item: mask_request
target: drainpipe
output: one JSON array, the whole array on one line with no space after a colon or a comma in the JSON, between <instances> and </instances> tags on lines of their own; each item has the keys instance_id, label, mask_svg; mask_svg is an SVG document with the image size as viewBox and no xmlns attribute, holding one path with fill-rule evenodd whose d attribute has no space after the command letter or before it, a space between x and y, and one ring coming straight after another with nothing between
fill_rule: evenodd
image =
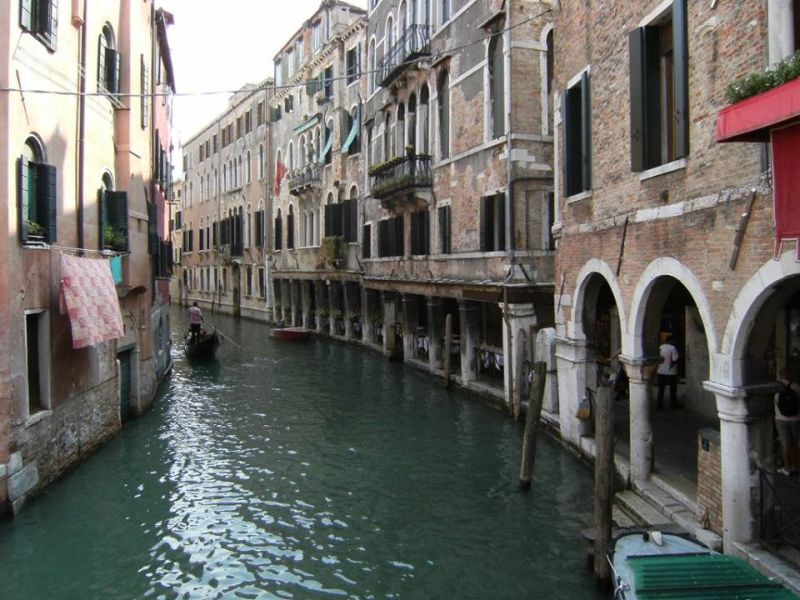
<instances>
[{"instance_id":1,"label":"drainpipe","mask_svg":"<svg viewBox=\"0 0 800 600\"><path fill-rule=\"evenodd\" d=\"M509 276L506 281L514 276L515 270L515 250L514 227L515 214L514 207L512 151L512 113L511 109L512 103L513 81L511 74L511 54L512 50L511 43L511 31L507 25L512 12L509 0L505 30L503 34L504 52L504 77L507 82L508 92L505 99L507 164L506 173L507 179L506 202L506 238L510 261Z\"/></svg>"},{"instance_id":2,"label":"drainpipe","mask_svg":"<svg viewBox=\"0 0 800 600\"><path fill-rule=\"evenodd\" d=\"M77 198L77 245L79 249L85 248L84 216L84 175L85 153L86 93L87 43L87 36L88 0L83 0L83 11L81 24L80 53L78 112L78 144L76 194ZM102 240L98 240L98 248L100 248Z\"/></svg>"},{"instance_id":3,"label":"drainpipe","mask_svg":"<svg viewBox=\"0 0 800 600\"><path fill-rule=\"evenodd\" d=\"M273 250L273 221L272 223L274 185L272 184L274 175L273 170L272 145L272 123L270 118L270 100L269 87L265 82L265 109L264 113L265 121L265 158L267 162L266 168L264 221L263 226L263 255L265 267L265 309L267 320L274 320L274 311L273 293L270 269L270 260Z\"/></svg>"}]
</instances>

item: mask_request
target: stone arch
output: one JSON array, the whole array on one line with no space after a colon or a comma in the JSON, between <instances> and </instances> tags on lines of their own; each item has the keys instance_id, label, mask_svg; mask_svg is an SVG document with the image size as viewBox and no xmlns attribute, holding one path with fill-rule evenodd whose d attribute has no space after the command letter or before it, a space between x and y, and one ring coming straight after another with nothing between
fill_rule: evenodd
<instances>
[{"instance_id":1,"label":"stone arch","mask_svg":"<svg viewBox=\"0 0 800 600\"><path fill-rule=\"evenodd\" d=\"M585 339L583 328L582 318L586 296L587 286L593 275L597 275L603 278L611 289L619 314L620 325L624 328L627 321L622 293L616 277L611 268L605 261L598 259L590 259L583 267L579 273L576 281L575 294L570 322L568 326L568 334L574 338ZM625 346L625 336L623 336L623 354L628 354L628 350Z\"/></svg>"},{"instance_id":2,"label":"stone arch","mask_svg":"<svg viewBox=\"0 0 800 600\"><path fill-rule=\"evenodd\" d=\"M645 353L643 338L648 301L657 281L665 277L671 277L681 283L693 300L702 321L708 348L708 355L713 356L717 351L717 335L710 305L699 281L692 271L678 260L670 257L659 257L651 262L642 273L634 291L627 323L627 331L623 337L623 345L626 355L637 358L643 358Z\"/></svg>"},{"instance_id":3,"label":"stone arch","mask_svg":"<svg viewBox=\"0 0 800 600\"><path fill-rule=\"evenodd\" d=\"M733 303L730 315L723 335L717 360L712 361L711 380L732 387L737 387L744 384L745 371L743 365L750 336L759 314L763 307L776 293L780 284L800 275L800 264L796 259L796 254L793 250L784 253L776 260L770 260L761 266L741 289Z\"/></svg>"}]
</instances>

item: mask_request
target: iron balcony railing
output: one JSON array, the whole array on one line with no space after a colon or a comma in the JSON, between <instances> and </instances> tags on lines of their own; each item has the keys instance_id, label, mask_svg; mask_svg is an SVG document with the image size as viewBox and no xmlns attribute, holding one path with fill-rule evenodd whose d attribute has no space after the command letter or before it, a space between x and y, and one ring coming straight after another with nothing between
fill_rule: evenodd
<instances>
[{"instance_id":1,"label":"iron balcony railing","mask_svg":"<svg viewBox=\"0 0 800 600\"><path fill-rule=\"evenodd\" d=\"M308 187L318 187L321 182L321 175L322 169L319 164L312 164L293 171L288 174L288 184L290 193L294 195L299 195L305 191Z\"/></svg>"},{"instance_id":2,"label":"iron balcony railing","mask_svg":"<svg viewBox=\"0 0 800 600\"><path fill-rule=\"evenodd\" d=\"M390 47L380 62L378 76L382 87L387 86L402 73L412 59L430 53L430 26L421 24L414 24L407 28L393 46Z\"/></svg>"},{"instance_id":3,"label":"iron balcony railing","mask_svg":"<svg viewBox=\"0 0 800 600\"><path fill-rule=\"evenodd\" d=\"M379 199L386 198L398 194L403 194L415 188L422 187L431 187L432 181L430 164L431 160L430 155L420 155L410 154L402 157L397 157L370 169L371 189L372 196Z\"/></svg>"}]
</instances>

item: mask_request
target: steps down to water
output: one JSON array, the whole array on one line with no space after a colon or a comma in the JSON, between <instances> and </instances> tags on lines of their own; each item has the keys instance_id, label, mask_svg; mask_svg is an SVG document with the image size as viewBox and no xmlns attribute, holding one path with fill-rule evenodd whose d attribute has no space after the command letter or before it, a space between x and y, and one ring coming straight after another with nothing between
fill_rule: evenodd
<instances>
[{"instance_id":1,"label":"steps down to water","mask_svg":"<svg viewBox=\"0 0 800 600\"><path fill-rule=\"evenodd\" d=\"M615 503L621 513L627 516L636 526L673 532L685 532L702 544L714 550L721 551L722 545L722 538L712 531L704 529L694 510L654 483L647 483L637 486L636 490L628 490L618 493L615 498Z\"/></svg>"}]
</instances>

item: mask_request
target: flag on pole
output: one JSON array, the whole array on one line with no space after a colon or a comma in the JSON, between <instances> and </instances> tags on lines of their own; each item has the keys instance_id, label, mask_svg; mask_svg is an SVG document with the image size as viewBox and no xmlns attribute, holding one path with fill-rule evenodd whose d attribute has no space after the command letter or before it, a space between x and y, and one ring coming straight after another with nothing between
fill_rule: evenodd
<instances>
[{"instance_id":1,"label":"flag on pole","mask_svg":"<svg viewBox=\"0 0 800 600\"><path fill-rule=\"evenodd\" d=\"M286 165L282 161L278 160L276 170L274 192L276 196L280 195L282 181L287 171Z\"/></svg>"}]
</instances>

